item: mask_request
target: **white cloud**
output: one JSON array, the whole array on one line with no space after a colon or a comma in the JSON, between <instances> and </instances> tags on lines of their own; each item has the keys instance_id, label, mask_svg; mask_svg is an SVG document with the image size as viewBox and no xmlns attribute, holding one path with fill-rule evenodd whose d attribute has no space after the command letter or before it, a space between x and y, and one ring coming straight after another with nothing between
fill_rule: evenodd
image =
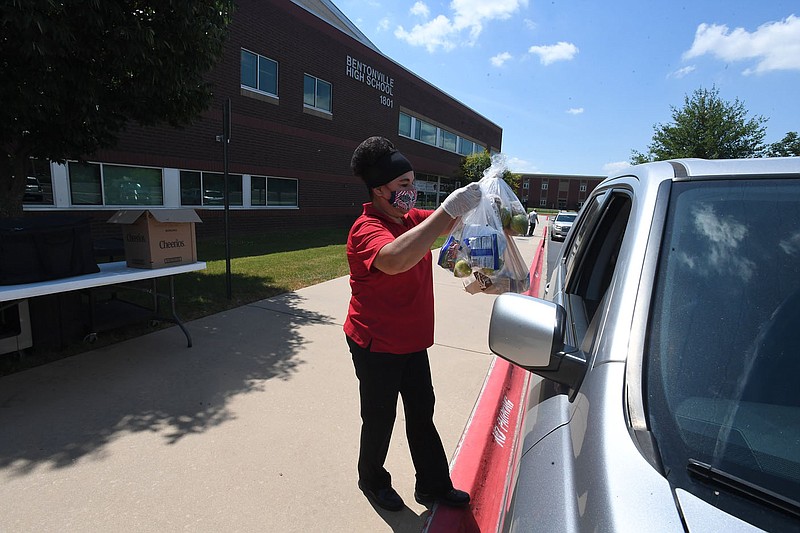
<instances>
[{"instance_id":1,"label":"white cloud","mask_svg":"<svg viewBox=\"0 0 800 533\"><path fill-rule=\"evenodd\" d=\"M453 13L450 17L441 14L424 23L413 26L409 31L402 26L398 26L395 30L395 36L399 39L405 41L413 46L424 46L431 54L438 48L448 51L462 44L473 46L482 31L485 23L495 20L505 20L511 17L520 7L527 6L529 0L496 0L489 2L482 0L451 0L450 7ZM418 6L424 6L426 19L429 14L427 7L421 2L417 2L412 9L412 13L420 15Z\"/></svg>"},{"instance_id":2,"label":"white cloud","mask_svg":"<svg viewBox=\"0 0 800 533\"><path fill-rule=\"evenodd\" d=\"M800 230L788 238L782 239L779 243L779 245L784 252L788 255L796 255L800 250Z\"/></svg>"},{"instance_id":3,"label":"white cloud","mask_svg":"<svg viewBox=\"0 0 800 533\"><path fill-rule=\"evenodd\" d=\"M608 175L613 174L619 171L631 166L629 162L625 161L620 161L616 162L610 162L603 165L603 172Z\"/></svg>"},{"instance_id":4,"label":"white cloud","mask_svg":"<svg viewBox=\"0 0 800 533\"><path fill-rule=\"evenodd\" d=\"M580 107L581 108L571 108L566 111L569 114L574 115L578 115L584 113L584 108Z\"/></svg>"},{"instance_id":5,"label":"white cloud","mask_svg":"<svg viewBox=\"0 0 800 533\"><path fill-rule=\"evenodd\" d=\"M507 159L507 167L511 172L516 173L538 173L539 171L538 167L533 163L523 159L516 157L511 157Z\"/></svg>"},{"instance_id":6,"label":"white cloud","mask_svg":"<svg viewBox=\"0 0 800 533\"><path fill-rule=\"evenodd\" d=\"M683 54L684 59L692 59L708 53L721 60L731 62L749 60L757 60L756 66L743 71L744 75L761 74L775 70L800 70L800 18L790 14L785 20L763 24L754 32L749 32L742 28L737 28L732 31L724 25L702 23L697 28L694 41L690 49Z\"/></svg>"},{"instance_id":7,"label":"white cloud","mask_svg":"<svg viewBox=\"0 0 800 533\"><path fill-rule=\"evenodd\" d=\"M538 55L542 64L547 65L551 64L557 61L572 60L579 50L574 44L565 42L562 41L554 45L540 46L531 46L529 49L529 53Z\"/></svg>"},{"instance_id":8,"label":"white cloud","mask_svg":"<svg viewBox=\"0 0 800 533\"><path fill-rule=\"evenodd\" d=\"M414 4L410 10L410 13L413 15L422 17L426 19L430 16L430 11L428 7L424 2L419 1Z\"/></svg>"},{"instance_id":9,"label":"white cloud","mask_svg":"<svg viewBox=\"0 0 800 533\"><path fill-rule=\"evenodd\" d=\"M424 24L414 26L410 32L405 30L402 26L398 26L395 30L394 34L397 38L405 41L412 46L424 46L430 54L435 51L439 47L447 51L454 49L456 46L454 39L458 32L454 29L450 20L442 14Z\"/></svg>"},{"instance_id":10,"label":"white cloud","mask_svg":"<svg viewBox=\"0 0 800 533\"><path fill-rule=\"evenodd\" d=\"M696 70L696 66L686 66L671 73L666 77L670 78L674 78L679 79L683 78L692 72Z\"/></svg>"},{"instance_id":11,"label":"white cloud","mask_svg":"<svg viewBox=\"0 0 800 533\"><path fill-rule=\"evenodd\" d=\"M390 28L390 23L389 19L385 17L379 21L377 29L379 33L380 32L386 31Z\"/></svg>"},{"instance_id":12,"label":"white cloud","mask_svg":"<svg viewBox=\"0 0 800 533\"><path fill-rule=\"evenodd\" d=\"M745 241L749 229L743 224L734 219L717 215L712 205L701 203L693 206L692 213L695 228L699 236L705 237L707 241L704 254L699 257L691 258L705 276L731 274L739 277L744 281L748 281L755 273L755 263L744 257L738 249L741 243Z\"/></svg>"},{"instance_id":13,"label":"white cloud","mask_svg":"<svg viewBox=\"0 0 800 533\"><path fill-rule=\"evenodd\" d=\"M513 58L509 52L503 52L494 56L490 60L493 66L498 67L502 67L504 63Z\"/></svg>"}]
</instances>

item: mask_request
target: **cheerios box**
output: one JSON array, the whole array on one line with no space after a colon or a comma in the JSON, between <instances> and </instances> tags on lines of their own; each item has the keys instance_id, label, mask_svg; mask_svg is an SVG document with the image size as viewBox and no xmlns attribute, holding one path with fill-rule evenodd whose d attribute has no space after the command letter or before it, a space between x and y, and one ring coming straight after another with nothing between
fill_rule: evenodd
<instances>
[{"instance_id":1,"label":"cheerios box","mask_svg":"<svg viewBox=\"0 0 800 533\"><path fill-rule=\"evenodd\" d=\"M192 263L197 261L195 224L202 221L193 209L128 209L117 211L107 222L122 225L122 230L126 262L129 267L153 269Z\"/></svg>"}]
</instances>

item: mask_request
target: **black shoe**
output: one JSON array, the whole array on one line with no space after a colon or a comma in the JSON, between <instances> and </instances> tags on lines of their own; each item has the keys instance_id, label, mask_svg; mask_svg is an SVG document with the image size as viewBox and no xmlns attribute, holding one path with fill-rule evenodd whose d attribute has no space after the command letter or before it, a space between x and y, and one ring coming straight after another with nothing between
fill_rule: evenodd
<instances>
[{"instance_id":1,"label":"black shoe","mask_svg":"<svg viewBox=\"0 0 800 533\"><path fill-rule=\"evenodd\" d=\"M396 491L391 486L374 491L367 488L359 481L358 486L359 488L372 503L386 510L395 512L403 509L405 505L402 499Z\"/></svg>"},{"instance_id":2,"label":"black shoe","mask_svg":"<svg viewBox=\"0 0 800 533\"><path fill-rule=\"evenodd\" d=\"M452 507L465 507L469 505L470 501L469 493L453 488L441 494L429 494L415 491L414 496L416 501L421 504L427 506L431 506L436 503Z\"/></svg>"}]
</instances>

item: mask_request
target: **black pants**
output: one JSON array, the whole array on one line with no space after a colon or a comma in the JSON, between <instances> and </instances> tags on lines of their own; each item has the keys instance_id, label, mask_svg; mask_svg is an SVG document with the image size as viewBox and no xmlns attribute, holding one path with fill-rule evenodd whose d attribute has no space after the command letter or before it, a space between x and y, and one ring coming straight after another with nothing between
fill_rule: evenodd
<instances>
[{"instance_id":1,"label":"black pants","mask_svg":"<svg viewBox=\"0 0 800 533\"><path fill-rule=\"evenodd\" d=\"M433 421L435 400L427 351L403 355L375 352L360 347L351 338L347 338L359 384L362 423L358 467L360 482L372 491L391 486L391 474L384 468L396 415L398 394L402 396L405 415L406 432L413 463L416 471L416 490L427 493L438 493L452 489L447 458L439 435Z\"/></svg>"}]
</instances>

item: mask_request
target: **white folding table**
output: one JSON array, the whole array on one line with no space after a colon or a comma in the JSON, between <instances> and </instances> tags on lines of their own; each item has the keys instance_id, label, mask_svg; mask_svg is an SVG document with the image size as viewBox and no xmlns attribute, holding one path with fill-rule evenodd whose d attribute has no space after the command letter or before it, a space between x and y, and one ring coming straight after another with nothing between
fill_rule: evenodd
<instances>
[{"instance_id":1,"label":"white folding table","mask_svg":"<svg viewBox=\"0 0 800 533\"><path fill-rule=\"evenodd\" d=\"M188 347L193 346L190 334L176 313L173 275L206 269L206 262L196 262L182 265L151 269L142 269L128 267L125 261L115 262L98 264L100 271L96 273L25 284L0 286L0 310L16 304L20 301L34 297L105 286L115 286L142 280L153 280L153 289L145 291L151 294L156 302L159 297L169 299L172 316L159 318L177 324L186 336ZM156 280L163 277L167 277L169 281L169 294L158 293ZM157 306L153 311L157 312Z\"/></svg>"}]
</instances>

